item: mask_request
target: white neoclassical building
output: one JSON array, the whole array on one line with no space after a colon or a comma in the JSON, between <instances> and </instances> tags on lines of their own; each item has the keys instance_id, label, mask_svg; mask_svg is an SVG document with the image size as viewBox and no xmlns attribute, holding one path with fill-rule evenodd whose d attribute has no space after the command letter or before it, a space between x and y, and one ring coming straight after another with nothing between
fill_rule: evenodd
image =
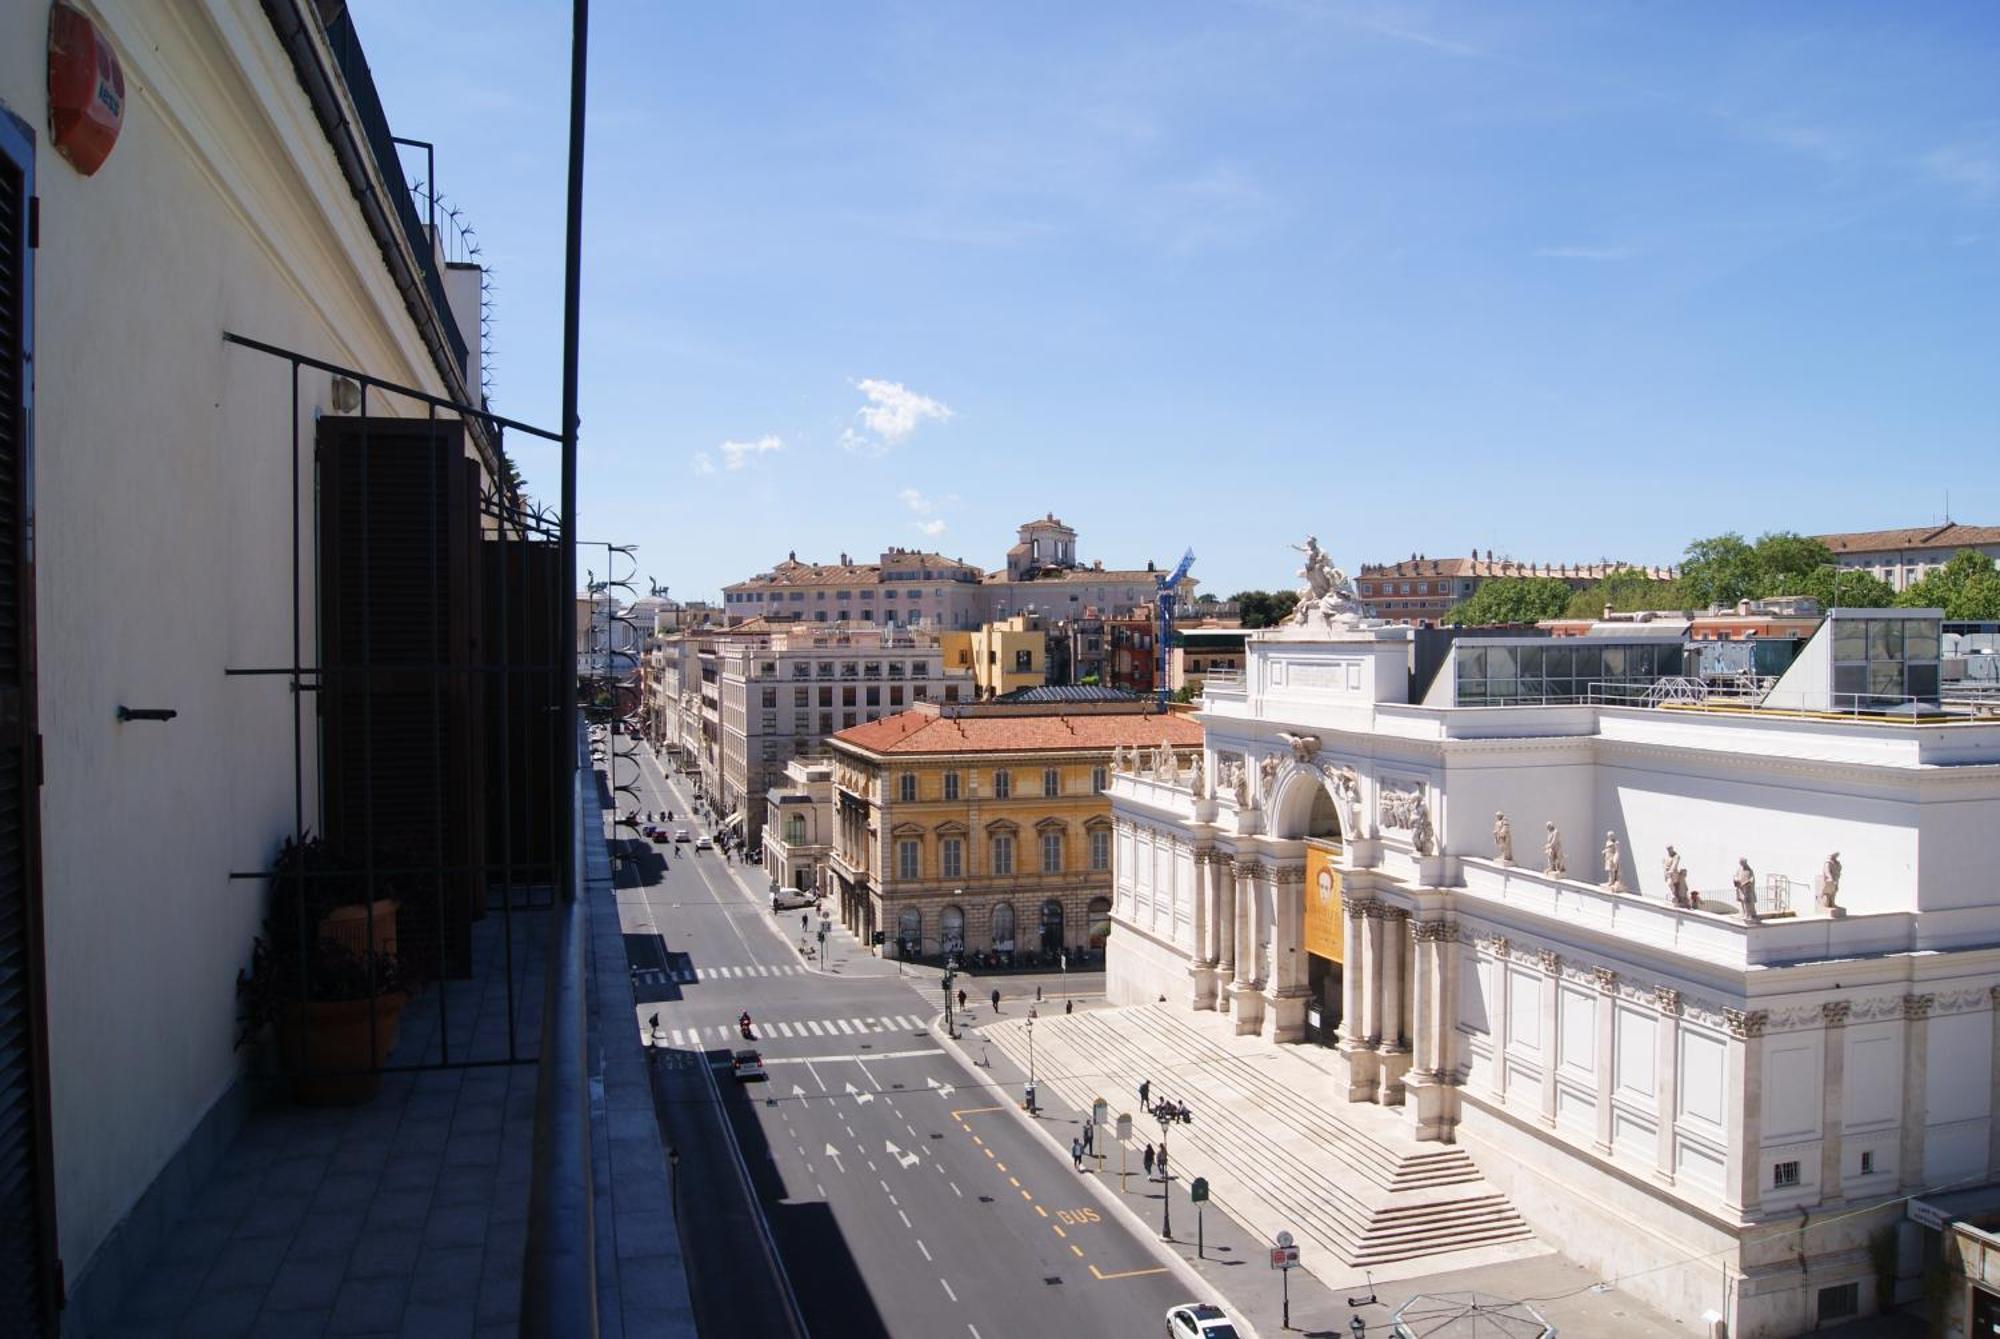
<instances>
[{"instance_id":1,"label":"white neoclassical building","mask_svg":"<svg viewBox=\"0 0 2000 1339\"><path fill-rule=\"evenodd\" d=\"M1115 905L1107 987L1117 1003L1168 1000L1231 1015L1237 1032L1339 1048L1346 1087L1325 1099L1400 1106L1416 1139L1461 1142L1546 1239L1668 1313L1733 1336L1788 1335L1919 1292L1938 1220L1977 1214L2000 1171L2000 889L1993 872L2000 817L2000 723L1937 696L1938 611L1835 611L1779 679L1719 686L1684 676L1681 643L1638 627L1616 637L1485 638L1327 618L1254 636L1241 680L1207 679L1204 764L1193 779L1126 770L1114 777Z\"/></svg>"}]
</instances>

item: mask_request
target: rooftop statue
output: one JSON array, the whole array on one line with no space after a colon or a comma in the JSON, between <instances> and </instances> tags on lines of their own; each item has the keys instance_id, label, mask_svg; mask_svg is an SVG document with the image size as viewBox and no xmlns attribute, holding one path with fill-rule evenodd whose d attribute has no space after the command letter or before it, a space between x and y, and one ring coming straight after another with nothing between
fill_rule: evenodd
<instances>
[{"instance_id":1,"label":"rooftop statue","mask_svg":"<svg viewBox=\"0 0 2000 1339\"><path fill-rule=\"evenodd\" d=\"M1314 621L1329 622L1337 617L1358 621L1361 610L1350 581L1344 572L1333 564L1314 536L1309 535L1304 544L1290 546L1306 556L1297 574L1304 582L1297 592L1297 603L1290 621L1295 626L1310 626Z\"/></svg>"}]
</instances>

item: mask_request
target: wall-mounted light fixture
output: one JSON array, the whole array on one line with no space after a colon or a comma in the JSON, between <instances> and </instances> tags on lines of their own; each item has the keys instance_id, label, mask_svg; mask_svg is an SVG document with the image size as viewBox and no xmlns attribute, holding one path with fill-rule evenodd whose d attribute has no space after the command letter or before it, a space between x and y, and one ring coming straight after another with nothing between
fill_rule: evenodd
<instances>
[{"instance_id":1,"label":"wall-mounted light fixture","mask_svg":"<svg viewBox=\"0 0 2000 1339\"><path fill-rule=\"evenodd\" d=\"M120 704L116 712L117 720L121 722L140 721L171 721L178 716L177 710L161 708L131 708Z\"/></svg>"},{"instance_id":2,"label":"wall-mounted light fixture","mask_svg":"<svg viewBox=\"0 0 2000 1339\"><path fill-rule=\"evenodd\" d=\"M331 404L335 412L341 414L352 414L360 407L362 398L361 388L357 382L345 376L335 375L331 381Z\"/></svg>"}]
</instances>

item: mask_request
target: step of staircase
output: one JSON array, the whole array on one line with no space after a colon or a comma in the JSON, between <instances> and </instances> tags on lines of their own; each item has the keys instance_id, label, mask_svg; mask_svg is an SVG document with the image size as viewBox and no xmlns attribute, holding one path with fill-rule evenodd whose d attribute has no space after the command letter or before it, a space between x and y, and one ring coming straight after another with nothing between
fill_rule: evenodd
<instances>
[{"instance_id":1,"label":"step of staircase","mask_svg":"<svg viewBox=\"0 0 2000 1339\"><path fill-rule=\"evenodd\" d=\"M1197 1118L1172 1132L1174 1166L1182 1175L1206 1175L1218 1206L1262 1234L1283 1225L1311 1250L1306 1259L1328 1261L1346 1271L1387 1269L1391 1278L1457 1267L1458 1261L1497 1249L1519 1254L1533 1233L1508 1200L1487 1183L1463 1148L1416 1142L1392 1113L1368 1105L1350 1106L1323 1072L1261 1039L1228 1036L1225 1022L1199 1019L1169 1006L1145 1005L1039 1019L1035 1030L1036 1076L1045 1089L1080 1110L1102 1095L1115 1112L1136 1108L1136 1083L1150 1078L1154 1094L1188 1102ZM1025 1069L1027 1020L1005 1020L980 1029L990 1044ZM1143 1143L1150 1133L1140 1120L1133 1139Z\"/></svg>"}]
</instances>

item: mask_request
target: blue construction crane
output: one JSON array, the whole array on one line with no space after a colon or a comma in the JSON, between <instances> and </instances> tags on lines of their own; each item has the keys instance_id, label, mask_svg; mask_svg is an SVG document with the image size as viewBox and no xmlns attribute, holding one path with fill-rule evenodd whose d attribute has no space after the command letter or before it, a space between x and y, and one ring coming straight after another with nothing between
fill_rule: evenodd
<instances>
[{"instance_id":1,"label":"blue construction crane","mask_svg":"<svg viewBox=\"0 0 2000 1339\"><path fill-rule=\"evenodd\" d=\"M1156 576L1156 706L1164 712L1170 695L1170 652L1176 612L1179 585L1195 561L1195 555L1191 546L1171 573Z\"/></svg>"}]
</instances>

